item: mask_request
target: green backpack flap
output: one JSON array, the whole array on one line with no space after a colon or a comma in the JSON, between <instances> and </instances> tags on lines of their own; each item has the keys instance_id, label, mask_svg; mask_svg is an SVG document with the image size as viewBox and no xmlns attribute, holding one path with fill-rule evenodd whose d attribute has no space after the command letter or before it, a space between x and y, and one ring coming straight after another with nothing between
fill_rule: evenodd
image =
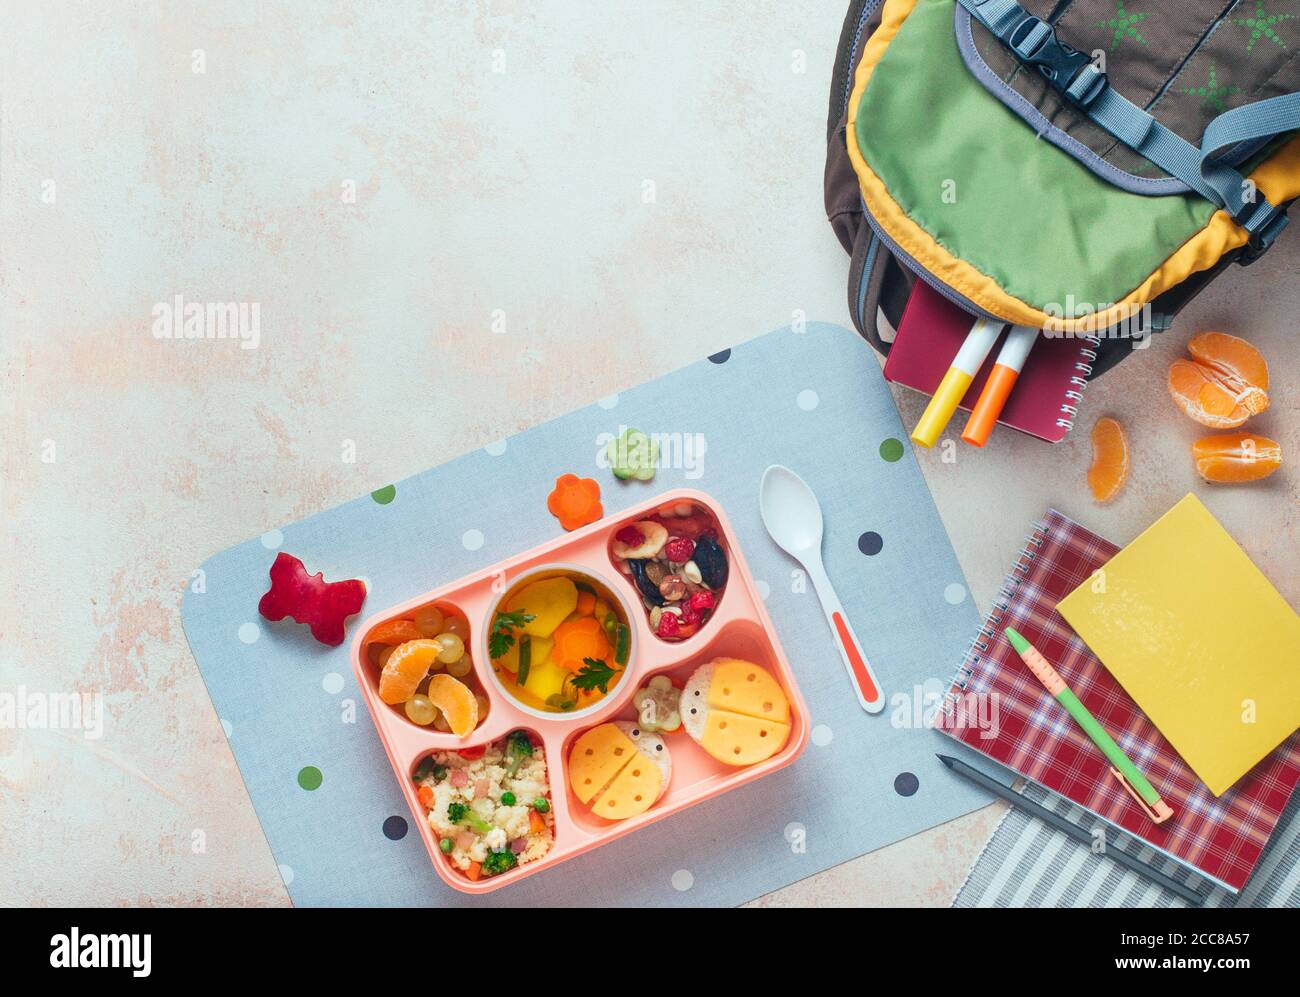
<instances>
[{"instance_id":1,"label":"green backpack flap","mask_svg":"<svg viewBox=\"0 0 1300 997\"><path fill-rule=\"evenodd\" d=\"M861 221L852 231L856 270L851 280L851 312L863 333L882 349L875 309L898 298L892 266L929 283L973 313L1059 332L1102 336L1097 373L1129 353L1123 339L1108 334L1165 328L1175 312L1228 264L1258 259L1286 224L1286 210L1300 188L1300 99L1300 0L1188 0L1177 4L1122 0L868 0L857 7L842 85L849 84L835 132L846 154L827 157L828 210L834 182L841 238L850 232L844 161L855 179Z\"/></svg>"}]
</instances>

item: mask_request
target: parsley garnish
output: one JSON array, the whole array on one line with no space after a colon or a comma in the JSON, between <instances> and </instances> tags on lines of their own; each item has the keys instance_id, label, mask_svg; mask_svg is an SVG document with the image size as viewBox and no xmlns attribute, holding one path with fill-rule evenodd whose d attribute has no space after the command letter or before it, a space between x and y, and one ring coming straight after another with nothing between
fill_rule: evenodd
<instances>
[{"instance_id":1,"label":"parsley garnish","mask_svg":"<svg viewBox=\"0 0 1300 997\"><path fill-rule=\"evenodd\" d=\"M494 659L502 657L515 643L515 630L520 629L536 618L522 610L510 612L498 612L490 632L488 642L490 657Z\"/></svg>"},{"instance_id":2,"label":"parsley garnish","mask_svg":"<svg viewBox=\"0 0 1300 997\"><path fill-rule=\"evenodd\" d=\"M595 659L588 657L583 659L585 664L571 679L572 685L581 690L588 692L598 689L603 694L608 692L608 683L618 674L617 670L612 668L602 659Z\"/></svg>"}]
</instances>

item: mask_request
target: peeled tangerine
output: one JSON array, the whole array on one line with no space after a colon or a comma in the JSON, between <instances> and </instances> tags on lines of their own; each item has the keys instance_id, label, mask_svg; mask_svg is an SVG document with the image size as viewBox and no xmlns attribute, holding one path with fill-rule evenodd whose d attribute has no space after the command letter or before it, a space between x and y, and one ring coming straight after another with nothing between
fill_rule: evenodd
<instances>
[{"instance_id":1,"label":"peeled tangerine","mask_svg":"<svg viewBox=\"0 0 1300 997\"><path fill-rule=\"evenodd\" d=\"M1188 416L1200 423L1215 428L1233 428L1241 425L1251 416L1265 411L1269 404L1269 382L1268 365L1258 350L1244 340L1226 333L1206 332L1193 337L1187 347L1193 358L1175 360L1168 370L1168 387L1172 397Z\"/></svg>"},{"instance_id":2,"label":"peeled tangerine","mask_svg":"<svg viewBox=\"0 0 1300 997\"><path fill-rule=\"evenodd\" d=\"M1122 426L1111 417L1101 417L1092 430L1093 460L1087 478L1094 499L1099 502L1108 502L1118 494L1126 481L1130 465L1128 443Z\"/></svg>"},{"instance_id":3,"label":"peeled tangerine","mask_svg":"<svg viewBox=\"0 0 1300 997\"><path fill-rule=\"evenodd\" d=\"M464 737L474 730L478 723L479 715L478 702L472 690L464 682L444 673L436 673L431 677L426 695L430 702L441 711L453 733L460 737Z\"/></svg>"},{"instance_id":4,"label":"peeled tangerine","mask_svg":"<svg viewBox=\"0 0 1300 997\"><path fill-rule=\"evenodd\" d=\"M1222 483L1248 482L1266 477L1274 472L1282 462L1281 446L1271 439L1244 432L1238 432L1205 437L1193 444L1193 455L1197 471L1208 481Z\"/></svg>"},{"instance_id":5,"label":"peeled tangerine","mask_svg":"<svg viewBox=\"0 0 1300 997\"><path fill-rule=\"evenodd\" d=\"M413 639L400 644L388 658L381 672L379 687L380 698L386 703L392 705L404 703L414 695L420 683L428 673L438 655L443 651L440 641L429 639Z\"/></svg>"}]
</instances>

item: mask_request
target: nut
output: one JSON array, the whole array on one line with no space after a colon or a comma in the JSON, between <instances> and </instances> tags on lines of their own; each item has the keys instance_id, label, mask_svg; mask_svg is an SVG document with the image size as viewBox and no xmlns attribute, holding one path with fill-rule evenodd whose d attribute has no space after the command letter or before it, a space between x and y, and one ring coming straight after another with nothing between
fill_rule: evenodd
<instances>
[{"instance_id":1,"label":"nut","mask_svg":"<svg viewBox=\"0 0 1300 997\"><path fill-rule=\"evenodd\" d=\"M664 611L663 607L653 607L650 611L649 617L650 629L657 631L661 617Z\"/></svg>"},{"instance_id":2,"label":"nut","mask_svg":"<svg viewBox=\"0 0 1300 997\"><path fill-rule=\"evenodd\" d=\"M688 592L686 581L680 576L671 574L663 577L659 585L660 594L668 601L677 601L685 597Z\"/></svg>"},{"instance_id":3,"label":"nut","mask_svg":"<svg viewBox=\"0 0 1300 997\"><path fill-rule=\"evenodd\" d=\"M688 581L697 585L702 584L702 576L698 566L693 560L686 562L683 568L682 573Z\"/></svg>"}]
</instances>

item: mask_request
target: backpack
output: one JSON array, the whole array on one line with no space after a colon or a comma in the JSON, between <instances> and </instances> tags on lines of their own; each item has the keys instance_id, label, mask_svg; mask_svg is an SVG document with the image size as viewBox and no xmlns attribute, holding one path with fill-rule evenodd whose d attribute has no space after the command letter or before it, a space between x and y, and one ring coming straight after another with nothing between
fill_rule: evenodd
<instances>
[{"instance_id":1,"label":"backpack","mask_svg":"<svg viewBox=\"0 0 1300 997\"><path fill-rule=\"evenodd\" d=\"M827 217L850 257L849 310L857 330L882 354L889 350L877 326L878 309L895 328L914 281L921 279L976 316L1101 340L1093 377L1131 353L1126 337L1167 329L1176 312L1230 264L1250 264L1268 249L1287 222L1286 210L1300 193L1300 136L1287 134L1300 127L1300 0L852 0L845 22L831 86L825 186Z\"/></svg>"}]
</instances>

